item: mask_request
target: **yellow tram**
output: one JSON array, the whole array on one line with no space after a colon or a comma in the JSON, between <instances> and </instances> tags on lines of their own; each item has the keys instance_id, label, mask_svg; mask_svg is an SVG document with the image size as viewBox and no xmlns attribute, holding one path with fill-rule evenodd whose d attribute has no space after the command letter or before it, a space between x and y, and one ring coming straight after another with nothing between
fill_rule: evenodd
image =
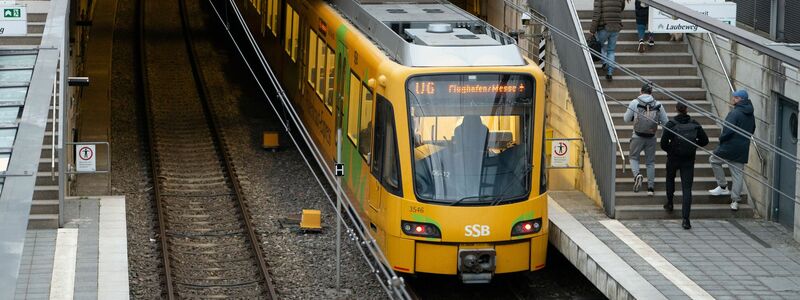
<instances>
[{"instance_id":1,"label":"yellow tram","mask_svg":"<svg viewBox=\"0 0 800 300\"><path fill-rule=\"evenodd\" d=\"M548 228L544 157L544 75L540 69L522 56L511 38L456 7L439 1L353 0L236 0L237 5L305 124L330 166L334 164L337 151L336 130L342 130L342 161L347 171L343 181L347 195L367 224L371 234L386 255L391 268L402 273L458 274L465 283L489 282L494 274L538 270L545 266Z\"/></svg>"}]
</instances>

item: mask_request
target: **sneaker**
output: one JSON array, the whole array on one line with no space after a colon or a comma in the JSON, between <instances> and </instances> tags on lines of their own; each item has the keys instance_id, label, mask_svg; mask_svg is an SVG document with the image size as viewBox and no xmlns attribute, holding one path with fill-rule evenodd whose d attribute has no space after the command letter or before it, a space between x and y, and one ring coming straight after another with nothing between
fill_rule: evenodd
<instances>
[{"instance_id":1,"label":"sneaker","mask_svg":"<svg viewBox=\"0 0 800 300\"><path fill-rule=\"evenodd\" d=\"M649 39L648 44L649 47L653 47L655 44L654 39L652 34L651 34Z\"/></svg>"},{"instance_id":2,"label":"sneaker","mask_svg":"<svg viewBox=\"0 0 800 300\"><path fill-rule=\"evenodd\" d=\"M682 227L687 230L691 229L691 225L689 219L687 218L688 219L683 219Z\"/></svg>"},{"instance_id":3,"label":"sneaker","mask_svg":"<svg viewBox=\"0 0 800 300\"><path fill-rule=\"evenodd\" d=\"M611 74L607 74L606 76L606 80L609 81L613 81L613 76Z\"/></svg>"},{"instance_id":4,"label":"sneaker","mask_svg":"<svg viewBox=\"0 0 800 300\"><path fill-rule=\"evenodd\" d=\"M648 196L654 196L654 188L649 187L648 190Z\"/></svg>"},{"instance_id":5,"label":"sneaker","mask_svg":"<svg viewBox=\"0 0 800 300\"><path fill-rule=\"evenodd\" d=\"M718 186L715 189L709 190L709 193L714 196L729 195L730 195L730 191L727 188Z\"/></svg>"},{"instance_id":6,"label":"sneaker","mask_svg":"<svg viewBox=\"0 0 800 300\"><path fill-rule=\"evenodd\" d=\"M635 176L634 182L634 186L633 191L637 193L639 192L643 180L643 176L640 174L639 174Z\"/></svg>"},{"instance_id":7,"label":"sneaker","mask_svg":"<svg viewBox=\"0 0 800 300\"><path fill-rule=\"evenodd\" d=\"M736 201L732 201L730 205L731 210L736 211L738 211L738 202Z\"/></svg>"},{"instance_id":8,"label":"sneaker","mask_svg":"<svg viewBox=\"0 0 800 300\"><path fill-rule=\"evenodd\" d=\"M672 202L669 202L663 205L664 210L668 212L672 212L674 210L674 206Z\"/></svg>"},{"instance_id":9,"label":"sneaker","mask_svg":"<svg viewBox=\"0 0 800 300\"><path fill-rule=\"evenodd\" d=\"M639 42L637 50L639 53L643 53L645 50L645 45L643 40L639 40Z\"/></svg>"}]
</instances>

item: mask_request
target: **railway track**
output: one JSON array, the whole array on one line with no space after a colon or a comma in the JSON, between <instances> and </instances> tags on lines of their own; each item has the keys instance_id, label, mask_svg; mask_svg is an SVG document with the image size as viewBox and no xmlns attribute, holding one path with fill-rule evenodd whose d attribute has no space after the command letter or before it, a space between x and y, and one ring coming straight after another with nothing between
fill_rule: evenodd
<instances>
[{"instance_id":1,"label":"railway track","mask_svg":"<svg viewBox=\"0 0 800 300\"><path fill-rule=\"evenodd\" d=\"M160 244L162 251L166 298L260 298L275 299L276 295L258 239L253 229L237 178L235 169L230 160L220 128L216 126L201 68L196 59L184 1L148 1L140 0L139 43L141 58L142 94L145 102L151 165L153 172L155 206L158 220Z\"/></svg>"}]
</instances>

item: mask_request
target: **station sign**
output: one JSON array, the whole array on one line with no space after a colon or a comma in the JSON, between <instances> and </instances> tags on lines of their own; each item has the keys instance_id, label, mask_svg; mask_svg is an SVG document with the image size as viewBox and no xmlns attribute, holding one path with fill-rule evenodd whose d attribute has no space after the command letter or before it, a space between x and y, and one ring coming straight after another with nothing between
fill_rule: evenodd
<instances>
[{"instance_id":1,"label":"station sign","mask_svg":"<svg viewBox=\"0 0 800 300\"><path fill-rule=\"evenodd\" d=\"M75 152L76 172L96 172L96 145L91 144L75 144Z\"/></svg>"},{"instance_id":2,"label":"station sign","mask_svg":"<svg viewBox=\"0 0 800 300\"><path fill-rule=\"evenodd\" d=\"M736 26L736 18L737 4L733 2L727 2L720 0L673 0L677 3L729 25ZM649 7L649 17L648 30L654 33L707 33L708 31L692 23L685 21L653 7Z\"/></svg>"},{"instance_id":3,"label":"station sign","mask_svg":"<svg viewBox=\"0 0 800 300\"><path fill-rule=\"evenodd\" d=\"M23 36L27 35L27 14L25 6L4 5L0 3L0 37L7 36Z\"/></svg>"}]
</instances>

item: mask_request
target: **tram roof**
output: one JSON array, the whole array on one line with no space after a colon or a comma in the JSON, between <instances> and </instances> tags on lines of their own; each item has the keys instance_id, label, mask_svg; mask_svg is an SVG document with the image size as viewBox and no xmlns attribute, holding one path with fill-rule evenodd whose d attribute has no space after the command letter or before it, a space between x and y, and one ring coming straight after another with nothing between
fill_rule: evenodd
<instances>
[{"instance_id":1,"label":"tram roof","mask_svg":"<svg viewBox=\"0 0 800 300\"><path fill-rule=\"evenodd\" d=\"M485 22L454 5L443 1L425 0L414 1L404 0L331 0L332 4L391 57L403 65L416 67L467 66L519 66L526 65L513 39Z\"/></svg>"}]
</instances>

